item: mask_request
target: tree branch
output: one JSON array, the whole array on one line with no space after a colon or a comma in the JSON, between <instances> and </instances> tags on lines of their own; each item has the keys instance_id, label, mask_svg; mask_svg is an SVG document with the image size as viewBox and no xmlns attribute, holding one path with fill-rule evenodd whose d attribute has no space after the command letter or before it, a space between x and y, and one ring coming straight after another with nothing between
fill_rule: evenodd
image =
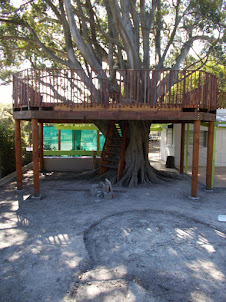
<instances>
[{"instance_id":1,"label":"tree branch","mask_svg":"<svg viewBox=\"0 0 226 302\"><path fill-rule=\"evenodd\" d=\"M179 69L181 64L185 58L189 51L192 46L193 42L196 40L202 40L211 41L214 39L208 36L193 36L195 37L191 37L187 42L185 42L182 48L180 53L176 59L176 62L172 68L172 70L177 70Z\"/></svg>"},{"instance_id":2,"label":"tree branch","mask_svg":"<svg viewBox=\"0 0 226 302\"><path fill-rule=\"evenodd\" d=\"M28 38L24 37L14 36L0 36L0 40L19 40L24 41L32 45L32 47L39 46L36 40L32 40ZM60 57L67 59L67 54L64 52L58 49L54 48L48 48L52 51L57 52L62 56ZM19 48L17 49L21 49L23 48ZM27 47L26 48L27 50Z\"/></svg>"},{"instance_id":3,"label":"tree branch","mask_svg":"<svg viewBox=\"0 0 226 302\"><path fill-rule=\"evenodd\" d=\"M138 14L136 10L136 0L129 0L129 4L130 10L132 16L133 22L133 31L134 39L137 55L139 58L139 45L140 47L139 38L139 31L140 19Z\"/></svg>"},{"instance_id":4,"label":"tree branch","mask_svg":"<svg viewBox=\"0 0 226 302\"><path fill-rule=\"evenodd\" d=\"M26 27L30 32L34 38L35 41L39 47L41 47L45 54L53 60L54 60L63 65L65 65L71 68L71 66L70 62L63 60L57 56L48 48L40 41L36 33L32 27L27 23L23 22L24 21L6 19L0 18L0 22L4 22L14 24L19 26Z\"/></svg>"},{"instance_id":5,"label":"tree branch","mask_svg":"<svg viewBox=\"0 0 226 302\"><path fill-rule=\"evenodd\" d=\"M87 47L87 46L81 36L77 27L74 17L73 12L73 8L71 4L70 0L64 0L64 4L66 9L67 19L68 17L69 26L72 36L78 48L81 52L82 56L86 59L90 66L96 68L96 69L100 69L101 67L96 58L94 54Z\"/></svg>"},{"instance_id":6,"label":"tree branch","mask_svg":"<svg viewBox=\"0 0 226 302\"><path fill-rule=\"evenodd\" d=\"M161 33L162 25L161 8L161 0L157 0L157 14L156 21L157 25L156 26L155 43L155 64L159 64L159 63L161 59Z\"/></svg>"},{"instance_id":7,"label":"tree branch","mask_svg":"<svg viewBox=\"0 0 226 302\"><path fill-rule=\"evenodd\" d=\"M178 26L184 14L180 17L179 16L179 8L181 1L182 0L177 0L176 11L174 27L169 40L159 63L161 69L163 66L163 62L164 62L169 49L173 42L175 37ZM186 11L188 8L185 10Z\"/></svg>"},{"instance_id":8,"label":"tree branch","mask_svg":"<svg viewBox=\"0 0 226 302\"><path fill-rule=\"evenodd\" d=\"M124 11L123 19L125 15L125 19L122 20L122 19L119 6L117 0L108 0L109 5L111 9L115 25L119 32L124 42L126 51L127 53L129 64L131 69L139 68L140 63L135 50L135 46L133 38L132 30L130 20L128 24L128 14ZM125 11L126 4L123 2L125 4L122 4ZM128 1L126 1L127 3L128 5Z\"/></svg>"},{"instance_id":9,"label":"tree branch","mask_svg":"<svg viewBox=\"0 0 226 302\"><path fill-rule=\"evenodd\" d=\"M148 69L149 69L150 65L150 51L149 46L150 40L149 42L150 31L153 24L154 14L154 13L156 9L157 1L153 0L152 3L152 9L150 13L148 13L145 9L145 0L140 0L140 19L143 44L143 50L144 54L143 61L143 68Z\"/></svg>"},{"instance_id":10,"label":"tree branch","mask_svg":"<svg viewBox=\"0 0 226 302\"><path fill-rule=\"evenodd\" d=\"M97 28L97 29L104 37L107 41L112 43L113 44L117 45L119 48L124 49L126 48L116 39L112 38L109 34L102 30L97 19L96 22L94 22L89 18L81 14L78 10L74 9L75 12L78 17L83 17L85 21L89 22L93 27Z\"/></svg>"}]
</instances>

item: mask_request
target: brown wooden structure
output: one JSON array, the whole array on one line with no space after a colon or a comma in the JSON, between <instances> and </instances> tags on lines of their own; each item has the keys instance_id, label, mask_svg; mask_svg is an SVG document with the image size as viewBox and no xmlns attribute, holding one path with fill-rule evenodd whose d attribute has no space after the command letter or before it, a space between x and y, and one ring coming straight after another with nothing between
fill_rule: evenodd
<instances>
[{"instance_id":1,"label":"brown wooden structure","mask_svg":"<svg viewBox=\"0 0 226 302\"><path fill-rule=\"evenodd\" d=\"M114 82L109 78L109 71L101 70L92 70L86 73L82 70L54 69L41 70L37 69L29 69L16 73L13 77L13 100L14 118L16 122L16 156L18 189L22 189L22 185L20 133L20 120L32 120L33 156L34 182L34 196L40 196L39 181L39 165L38 122L40 126L40 132L39 136L40 146L40 169L44 170L43 153L43 123L71 123L80 122L89 123L98 120L120 121L137 120L149 120L155 123L164 123L169 122L182 124L180 172L183 173L184 159L184 148L185 122L194 122L193 157L191 197L197 197L198 161L200 122L209 122L206 187L210 190L210 184L212 164L213 135L212 126L216 118L217 100L217 79L212 75L203 71L188 71L166 70L161 71L143 70L117 70ZM111 158L106 155L112 143L112 137L111 124L110 122L109 133L102 156L101 170L106 170ZM125 150L126 133L124 133L120 142L118 170L118 180L121 176L124 160L123 150Z\"/></svg>"}]
</instances>

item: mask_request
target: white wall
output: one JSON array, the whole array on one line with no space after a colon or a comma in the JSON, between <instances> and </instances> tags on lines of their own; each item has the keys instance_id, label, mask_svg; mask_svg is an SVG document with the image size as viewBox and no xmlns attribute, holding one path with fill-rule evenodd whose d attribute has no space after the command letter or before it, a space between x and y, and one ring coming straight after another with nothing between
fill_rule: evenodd
<instances>
[{"instance_id":1,"label":"white wall","mask_svg":"<svg viewBox=\"0 0 226 302\"><path fill-rule=\"evenodd\" d=\"M219 166L225 167L226 165L226 129L224 128L222 129L217 129L216 132L216 141L215 158L215 166Z\"/></svg>"},{"instance_id":2,"label":"white wall","mask_svg":"<svg viewBox=\"0 0 226 302\"><path fill-rule=\"evenodd\" d=\"M85 171L94 169L93 164L93 158L91 157L87 157L83 156L83 157L44 157L44 166L46 171ZM95 160L97 160L97 166L99 166L100 157L99 159L99 157Z\"/></svg>"},{"instance_id":3,"label":"white wall","mask_svg":"<svg viewBox=\"0 0 226 302\"><path fill-rule=\"evenodd\" d=\"M173 129L173 146L166 146L166 129L163 129L161 136L161 143L160 147L161 159L166 162L167 156L175 156L175 166L179 168L180 160L180 151L181 129L181 124L174 124ZM217 129L216 134L216 143L215 162L215 166L226 166L226 129ZM199 166L206 166L207 154L207 148L200 146L199 151ZM189 145L188 152L188 166L192 166L192 155L193 147ZM193 124L189 124L189 131L193 131ZM208 128L201 126L200 130L208 131ZM185 147L185 159L186 157L186 145ZM187 129L187 125L186 123L185 129Z\"/></svg>"},{"instance_id":4,"label":"white wall","mask_svg":"<svg viewBox=\"0 0 226 302\"><path fill-rule=\"evenodd\" d=\"M163 129L161 133L161 138L160 149L161 159L166 162L167 156L175 156L175 140L173 139L173 146L170 146L166 145L167 131L166 129ZM175 137L174 133L173 134L173 138ZM173 129L173 132L176 130L174 129Z\"/></svg>"}]
</instances>

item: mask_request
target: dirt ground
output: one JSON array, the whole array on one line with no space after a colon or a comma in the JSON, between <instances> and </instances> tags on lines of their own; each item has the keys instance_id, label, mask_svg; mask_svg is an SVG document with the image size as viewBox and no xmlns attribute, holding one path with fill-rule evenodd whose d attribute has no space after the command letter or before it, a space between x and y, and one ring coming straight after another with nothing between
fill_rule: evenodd
<instances>
[{"instance_id":1,"label":"dirt ground","mask_svg":"<svg viewBox=\"0 0 226 302\"><path fill-rule=\"evenodd\" d=\"M103 302L184 301L226 302L226 285L225 240L226 223L218 222L217 218L219 214L225 214L226 190L218 189L211 193L205 191L203 185L199 184L199 200L190 199L191 178L187 176L174 181L148 187L144 186L132 189L114 187L114 199L108 200L91 196L89 182L74 180L74 174L51 173L41 177L42 200L31 199L32 187L32 172L27 172L24 182L24 193L17 196L14 181L0 188L0 249L0 298L0 302L33 301L72 301L83 302L88 301Z\"/></svg>"}]
</instances>

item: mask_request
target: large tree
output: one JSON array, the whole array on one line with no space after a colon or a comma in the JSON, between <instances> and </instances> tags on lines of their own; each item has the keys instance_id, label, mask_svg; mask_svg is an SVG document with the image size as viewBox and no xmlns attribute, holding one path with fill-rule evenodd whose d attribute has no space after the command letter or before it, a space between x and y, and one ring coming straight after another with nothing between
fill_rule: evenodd
<instances>
[{"instance_id":1,"label":"large tree","mask_svg":"<svg viewBox=\"0 0 226 302\"><path fill-rule=\"evenodd\" d=\"M1 73L2 78L10 74L12 65L17 66L26 59L30 61L33 67L68 67L74 69L84 69L85 79L89 81L90 69L98 70L106 66L110 69L109 75L104 75L110 79L114 76L113 67L117 65L117 69L147 69L160 70L169 69L176 70L188 67L189 56L194 49L195 43L199 43L199 52L196 58L213 53L215 48L222 57L225 26L225 4L223 0L174 0L170 1L152 0L50 0L11 1L7 0L1 3L0 30L2 64L6 67ZM133 186L139 183L146 183L155 182L163 176L153 169L148 162L147 153L147 145L150 122L144 121L130 121L128 132L129 139L126 152L124 173L120 182ZM102 132L106 134L108 121L95 122ZM121 123L122 129L125 124Z\"/></svg>"}]
</instances>

